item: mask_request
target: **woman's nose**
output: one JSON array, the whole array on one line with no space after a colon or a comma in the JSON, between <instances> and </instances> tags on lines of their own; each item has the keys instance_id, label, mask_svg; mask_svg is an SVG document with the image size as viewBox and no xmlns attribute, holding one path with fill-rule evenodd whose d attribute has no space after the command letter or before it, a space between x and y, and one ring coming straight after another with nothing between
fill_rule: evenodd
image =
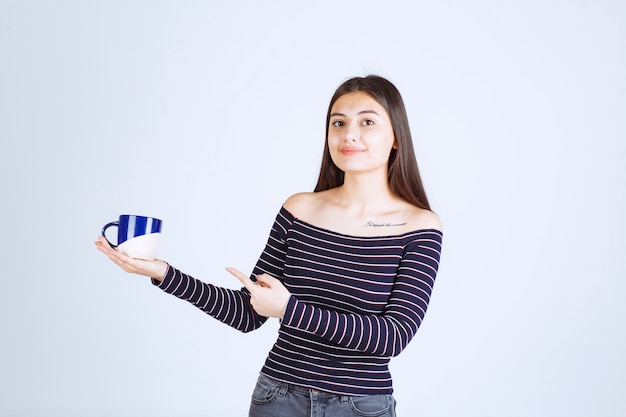
<instances>
[{"instance_id":1,"label":"woman's nose","mask_svg":"<svg viewBox=\"0 0 626 417\"><path fill-rule=\"evenodd\" d=\"M345 132L344 140L346 141L353 142L357 140L358 136L358 132L356 128L351 126L348 126Z\"/></svg>"}]
</instances>

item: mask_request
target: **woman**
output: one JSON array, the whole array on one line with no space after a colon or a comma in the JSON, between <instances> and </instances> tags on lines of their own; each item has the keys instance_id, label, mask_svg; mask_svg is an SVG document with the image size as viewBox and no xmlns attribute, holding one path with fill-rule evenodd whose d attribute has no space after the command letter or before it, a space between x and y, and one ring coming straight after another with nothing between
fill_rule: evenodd
<instances>
[{"instance_id":1,"label":"woman","mask_svg":"<svg viewBox=\"0 0 626 417\"><path fill-rule=\"evenodd\" d=\"M145 261L129 258L113 250L103 237L96 242L97 247L126 271L151 277L154 283L165 291L190 302L212 316L244 332L259 328L270 316L281 320L279 335L262 369L253 394L249 416L395 416L395 403L388 365L390 358L399 354L414 336L426 312L439 263L442 237L440 221L431 211L419 174L402 96L391 82L377 75L347 80L336 91L328 107L325 148L319 178L314 192L296 194L286 200L278 213L265 248L250 277L232 268L226 269L243 283L242 290L229 290L198 281L162 261Z\"/></svg>"}]
</instances>

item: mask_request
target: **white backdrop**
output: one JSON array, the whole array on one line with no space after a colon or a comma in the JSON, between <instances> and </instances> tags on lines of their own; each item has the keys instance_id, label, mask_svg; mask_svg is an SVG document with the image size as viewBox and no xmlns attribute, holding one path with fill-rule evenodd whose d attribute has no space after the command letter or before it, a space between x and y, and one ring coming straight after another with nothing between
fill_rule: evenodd
<instances>
[{"instance_id":1,"label":"white backdrop","mask_svg":"<svg viewBox=\"0 0 626 417\"><path fill-rule=\"evenodd\" d=\"M244 416L255 379L276 334L276 322L244 336L157 289L145 279L125 274L94 249L93 242L103 224L126 212L158 216L165 221L159 256L200 279L235 288L238 283L223 270L230 265L249 272L261 251L278 208L290 194L314 188L322 149L326 106L334 89L348 77L376 73L392 79L405 98L427 192L445 227L443 259L431 306L420 332L401 356L392 360L399 416L622 416L626 414L626 319L624 269L626 124L626 4L622 1L592 0L388 2L344 1L291 2L287 1L0 1L0 179L1 183L0 416Z\"/></svg>"}]
</instances>

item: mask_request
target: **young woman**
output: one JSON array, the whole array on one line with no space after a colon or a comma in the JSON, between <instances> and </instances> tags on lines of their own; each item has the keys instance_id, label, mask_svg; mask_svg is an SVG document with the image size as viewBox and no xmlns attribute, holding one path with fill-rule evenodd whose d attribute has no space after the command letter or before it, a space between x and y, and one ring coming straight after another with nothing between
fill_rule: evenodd
<instances>
[{"instance_id":1,"label":"young woman","mask_svg":"<svg viewBox=\"0 0 626 417\"><path fill-rule=\"evenodd\" d=\"M250 277L232 268L226 269L244 284L240 290L224 289L195 279L160 260L146 261L129 258L112 249L101 236L95 246L126 271L151 277L161 289L193 304L210 315L244 332L258 329L270 316L282 320L277 341L270 351L253 393L249 417L346 416L395 416L395 403L388 365L390 358L399 354L414 336L423 319L429 302L439 263L442 238L440 221L430 208L421 180L415 156L405 108L400 94L393 84L379 76L350 78L337 89L328 107L325 148L315 192L295 194L286 200L278 213L265 248Z\"/></svg>"}]
</instances>

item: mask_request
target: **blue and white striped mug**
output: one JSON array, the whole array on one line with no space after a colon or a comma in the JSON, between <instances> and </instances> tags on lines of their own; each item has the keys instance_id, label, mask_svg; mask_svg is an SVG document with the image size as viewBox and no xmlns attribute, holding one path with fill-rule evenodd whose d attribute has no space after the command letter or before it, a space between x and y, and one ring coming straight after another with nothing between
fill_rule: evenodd
<instances>
[{"instance_id":1,"label":"blue and white striped mug","mask_svg":"<svg viewBox=\"0 0 626 417\"><path fill-rule=\"evenodd\" d=\"M134 258L153 260L155 257L161 235L162 223L160 219L145 216L124 214L119 216L119 220L107 223L102 229L102 234L112 247L124 254ZM105 233L109 227L117 227L118 231L116 244L112 243L107 237Z\"/></svg>"}]
</instances>

